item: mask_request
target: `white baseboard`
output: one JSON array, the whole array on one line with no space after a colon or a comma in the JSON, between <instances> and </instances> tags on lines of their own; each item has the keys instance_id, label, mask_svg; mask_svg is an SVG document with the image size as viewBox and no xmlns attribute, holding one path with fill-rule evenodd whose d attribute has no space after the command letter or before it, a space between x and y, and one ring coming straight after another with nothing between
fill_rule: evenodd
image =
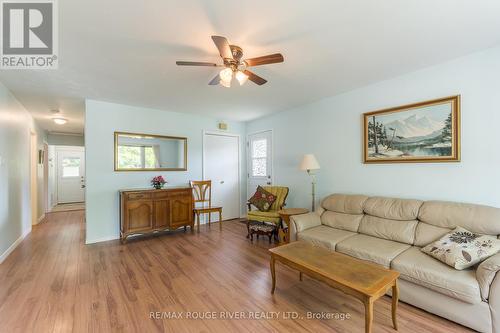
<instances>
[{"instance_id":1,"label":"white baseboard","mask_svg":"<svg viewBox=\"0 0 500 333\"><path fill-rule=\"evenodd\" d=\"M113 235L115 236L109 236L100 238L92 239L86 239L85 245L91 244L108 241L115 240L119 239L121 237Z\"/></svg>"},{"instance_id":2,"label":"white baseboard","mask_svg":"<svg viewBox=\"0 0 500 333\"><path fill-rule=\"evenodd\" d=\"M46 215L45 212L43 215L39 217L37 223L35 224L39 224L40 223L45 219Z\"/></svg>"},{"instance_id":3,"label":"white baseboard","mask_svg":"<svg viewBox=\"0 0 500 333\"><path fill-rule=\"evenodd\" d=\"M14 251L15 249L23 240L31 231L31 230L27 232L19 237L4 253L0 255L0 265L10 254L10 253Z\"/></svg>"}]
</instances>

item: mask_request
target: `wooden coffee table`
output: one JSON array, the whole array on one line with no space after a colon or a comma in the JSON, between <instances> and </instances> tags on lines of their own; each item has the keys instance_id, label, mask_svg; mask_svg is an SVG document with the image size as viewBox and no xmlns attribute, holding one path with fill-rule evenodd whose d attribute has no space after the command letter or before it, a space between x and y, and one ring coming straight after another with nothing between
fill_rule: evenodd
<instances>
[{"instance_id":1,"label":"wooden coffee table","mask_svg":"<svg viewBox=\"0 0 500 333\"><path fill-rule=\"evenodd\" d=\"M271 255L270 267L272 278L272 289L270 293L274 294L276 284L275 261L278 261L300 272L300 277L302 281L302 273L327 284L332 287L352 296L363 302L365 307L365 333L371 333L373 317L373 303L385 294L389 288L392 288L392 320L394 328L398 330L396 314L399 294L397 281L399 272L384 268L378 265L319 247L314 246L302 241L299 241L270 249Z\"/></svg>"}]
</instances>

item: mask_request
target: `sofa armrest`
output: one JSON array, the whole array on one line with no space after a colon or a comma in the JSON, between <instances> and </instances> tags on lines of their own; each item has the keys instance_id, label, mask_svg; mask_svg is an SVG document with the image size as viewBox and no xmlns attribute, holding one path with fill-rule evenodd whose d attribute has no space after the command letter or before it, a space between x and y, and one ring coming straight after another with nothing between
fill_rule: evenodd
<instances>
[{"instance_id":1,"label":"sofa armrest","mask_svg":"<svg viewBox=\"0 0 500 333\"><path fill-rule=\"evenodd\" d=\"M321 220L320 215L315 212L310 213L290 216L290 241L296 240L296 233L306 230L313 227L321 225Z\"/></svg>"},{"instance_id":2,"label":"sofa armrest","mask_svg":"<svg viewBox=\"0 0 500 333\"><path fill-rule=\"evenodd\" d=\"M500 271L500 253L490 257L482 262L478 267L476 271L476 277L478 281L481 293L482 298L485 302L489 299L490 287L498 271Z\"/></svg>"}]
</instances>

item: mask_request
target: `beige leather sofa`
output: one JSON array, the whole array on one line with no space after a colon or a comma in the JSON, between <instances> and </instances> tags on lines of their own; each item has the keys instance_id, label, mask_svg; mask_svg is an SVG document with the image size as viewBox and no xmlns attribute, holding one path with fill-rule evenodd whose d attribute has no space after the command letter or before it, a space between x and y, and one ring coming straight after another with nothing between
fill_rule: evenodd
<instances>
[{"instance_id":1,"label":"beige leather sofa","mask_svg":"<svg viewBox=\"0 0 500 333\"><path fill-rule=\"evenodd\" d=\"M315 212L291 217L291 240L303 240L358 258L370 261L401 272L399 283L401 300L430 312L481 332L500 332L500 274L495 275L500 268L500 254L491 257L472 269L459 271L421 252L420 248L437 239L459 226L476 233L500 236L500 209L486 206L438 201L426 201L354 195L334 194L322 200L321 208Z\"/></svg>"}]
</instances>

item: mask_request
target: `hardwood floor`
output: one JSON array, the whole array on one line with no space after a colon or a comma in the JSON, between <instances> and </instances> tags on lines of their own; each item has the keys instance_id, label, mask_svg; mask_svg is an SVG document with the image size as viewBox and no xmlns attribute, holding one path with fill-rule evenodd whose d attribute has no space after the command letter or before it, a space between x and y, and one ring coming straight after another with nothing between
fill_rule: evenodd
<instances>
[{"instance_id":1,"label":"hardwood floor","mask_svg":"<svg viewBox=\"0 0 500 333\"><path fill-rule=\"evenodd\" d=\"M261 238L252 244L246 239L246 226L236 221L224 222L222 233L216 225L209 229L203 225L200 233L177 232L162 236L129 241L125 246L115 241L91 245L84 245L83 211L50 213L47 222L34 227L33 231L0 266L0 332L9 332L254 332L364 332L364 309L362 303L307 277L300 283L298 273L278 264L276 268L277 286L275 294L270 295L271 281L267 238ZM398 310L399 332L471 332L465 328L401 302ZM151 312L169 313L174 311L185 317L197 311L200 316L213 312L217 315L248 315L252 310L260 314L267 311L280 312L278 319L150 319ZM391 326L391 298L384 297L375 304L373 332L395 332ZM307 317L307 312L322 313L349 313L352 318L345 320L326 320L299 318L285 319L286 314Z\"/></svg>"}]
</instances>

